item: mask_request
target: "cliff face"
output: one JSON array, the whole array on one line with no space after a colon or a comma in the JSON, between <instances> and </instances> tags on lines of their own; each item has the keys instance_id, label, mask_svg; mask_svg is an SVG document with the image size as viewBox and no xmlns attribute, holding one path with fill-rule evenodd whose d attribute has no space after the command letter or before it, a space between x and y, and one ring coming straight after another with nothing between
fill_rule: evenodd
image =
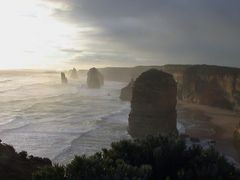
<instances>
[{"instance_id":1,"label":"cliff face","mask_svg":"<svg viewBox=\"0 0 240 180\"><path fill-rule=\"evenodd\" d=\"M122 82L128 82L132 80L130 79L135 79L144 72L150 70L150 69L154 69L161 70L168 73L173 74L176 79L181 78L184 70L191 66L192 65L166 65L162 66L139 66L128 68L130 67L114 67L100 68L99 70L103 75L106 80Z\"/></svg>"},{"instance_id":2,"label":"cliff face","mask_svg":"<svg viewBox=\"0 0 240 180\"><path fill-rule=\"evenodd\" d=\"M132 97L132 91L134 83L134 82L133 78L130 83L129 81L129 84L125 87L121 89L120 99L123 101L131 101Z\"/></svg>"},{"instance_id":3,"label":"cliff face","mask_svg":"<svg viewBox=\"0 0 240 180\"><path fill-rule=\"evenodd\" d=\"M171 132L176 131L176 100L177 88L176 83L172 75L153 69L148 71L141 74L134 83L132 100L131 101L131 111L129 117L129 133L134 137L141 137L145 136L149 134L155 135L159 133L163 134L167 134Z\"/></svg>"},{"instance_id":4,"label":"cliff face","mask_svg":"<svg viewBox=\"0 0 240 180\"><path fill-rule=\"evenodd\" d=\"M240 73L239 73L236 80L236 86L235 84L236 89L235 98L237 102L237 109L240 110Z\"/></svg>"},{"instance_id":5,"label":"cliff face","mask_svg":"<svg viewBox=\"0 0 240 180\"><path fill-rule=\"evenodd\" d=\"M116 81L121 81L128 82L132 79L136 79L142 73L152 68L156 69L161 70L168 73L173 75L177 83L177 95L178 99L184 100L193 103L203 104L207 105L214 106L231 109L240 109L240 68L232 68L216 66L204 65L165 65L163 66L139 66L131 68L101 68L100 70L104 75L107 80Z\"/></svg>"},{"instance_id":6,"label":"cliff face","mask_svg":"<svg viewBox=\"0 0 240 180\"><path fill-rule=\"evenodd\" d=\"M237 149L239 155L240 157L240 124L234 131L233 136L235 148Z\"/></svg>"},{"instance_id":7,"label":"cliff face","mask_svg":"<svg viewBox=\"0 0 240 180\"><path fill-rule=\"evenodd\" d=\"M200 65L202 66L193 66L185 71L183 75L182 90L182 94L183 100L193 103L208 105L218 107L230 109L236 108L239 104L239 74L240 74L238 69L222 67L212 66Z\"/></svg>"},{"instance_id":8,"label":"cliff face","mask_svg":"<svg viewBox=\"0 0 240 180\"><path fill-rule=\"evenodd\" d=\"M87 77L87 84L89 88L99 88L104 85L104 79L101 73L95 68L91 68L88 72Z\"/></svg>"}]
</instances>

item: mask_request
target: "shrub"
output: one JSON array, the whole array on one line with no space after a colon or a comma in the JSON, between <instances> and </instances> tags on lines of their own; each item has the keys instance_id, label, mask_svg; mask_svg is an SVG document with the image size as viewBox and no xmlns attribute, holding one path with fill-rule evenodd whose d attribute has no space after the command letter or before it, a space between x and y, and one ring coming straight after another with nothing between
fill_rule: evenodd
<instances>
[{"instance_id":1,"label":"shrub","mask_svg":"<svg viewBox=\"0 0 240 180\"><path fill-rule=\"evenodd\" d=\"M60 169L56 166L46 169L41 170L37 175L37 179L35 174L35 180L56 180L56 176L60 180L64 179L69 180L116 180L124 179L128 180L132 179L141 180L153 179L164 180L193 180L191 179L200 180L206 180L211 179L222 180L220 179L236 180L240 178L239 173L234 167L234 166L228 163L227 160L212 148L205 150L199 146L186 147L185 143L181 138L176 135L171 135L166 137L160 136L157 137L149 136L144 139L128 140L123 140L112 144L110 149L104 149L100 152L88 157L84 156L76 156L72 162ZM57 173L52 179L45 174L53 174ZM49 177L47 179L43 177Z\"/></svg>"}]
</instances>

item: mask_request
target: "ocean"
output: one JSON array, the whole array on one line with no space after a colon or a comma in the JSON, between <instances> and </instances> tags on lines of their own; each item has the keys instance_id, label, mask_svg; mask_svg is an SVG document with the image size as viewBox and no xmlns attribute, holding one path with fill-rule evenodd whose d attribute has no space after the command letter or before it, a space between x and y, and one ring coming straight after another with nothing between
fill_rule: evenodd
<instances>
[{"instance_id":1,"label":"ocean","mask_svg":"<svg viewBox=\"0 0 240 180\"><path fill-rule=\"evenodd\" d=\"M119 99L120 89L126 85L126 83L106 81L102 89L88 89L86 85L86 76L76 80L69 79L69 85L61 85L60 73L40 72L33 72L27 71L25 72L0 72L0 139L5 143L13 145L18 152L24 150L35 156L48 157L55 163L65 164L72 160L75 155L80 155L85 154L89 155L104 148L108 148L113 141L130 138L127 131L128 119L128 115L130 111L130 102L123 102ZM177 125L182 128L180 124Z\"/></svg>"}]
</instances>

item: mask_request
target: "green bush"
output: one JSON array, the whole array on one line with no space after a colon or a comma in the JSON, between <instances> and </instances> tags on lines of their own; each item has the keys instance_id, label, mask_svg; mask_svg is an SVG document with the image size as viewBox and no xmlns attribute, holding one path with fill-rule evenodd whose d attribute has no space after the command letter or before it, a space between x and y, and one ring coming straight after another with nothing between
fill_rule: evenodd
<instances>
[{"instance_id":1,"label":"green bush","mask_svg":"<svg viewBox=\"0 0 240 180\"><path fill-rule=\"evenodd\" d=\"M33 180L43 180L41 179L48 180L66 180L64 172L64 168L63 166L55 165L54 166L50 167L52 166L47 166L43 168L37 172L33 174Z\"/></svg>"},{"instance_id":2,"label":"green bush","mask_svg":"<svg viewBox=\"0 0 240 180\"><path fill-rule=\"evenodd\" d=\"M229 164L226 159L212 148L205 150L198 146L187 147L184 141L176 135L171 135L167 137L160 136L156 137L150 136L144 139L128 140L123 140L112 144L110 149L104 149L100 152L88 157L84 156L76 156L71 163L63 167L56 166L42 170L34 175L35 180L113 180L135 180L150 180L154 179L163 180L209 180L226 180L224 179L233 180L240 179L239 172L235 169L233 165Z\"/></svg>"}]
</instances>

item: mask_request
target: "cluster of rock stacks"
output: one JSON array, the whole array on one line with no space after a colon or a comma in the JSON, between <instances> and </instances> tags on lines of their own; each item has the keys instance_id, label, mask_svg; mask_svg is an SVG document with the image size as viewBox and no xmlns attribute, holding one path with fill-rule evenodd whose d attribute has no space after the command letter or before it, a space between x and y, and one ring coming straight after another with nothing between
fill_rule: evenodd
<instances>
[{"instance_id":1,"label":"cluster of rock stacks","mask_svg":"<svg viewBox=\"0 0 240 180\"><path fill-rule=\"evenodd\" d=\"M99 88L104 85L104 79L101 73L95 68L92 68L88 71L87 76L87 84L89 88Z\"/></svg>"},{"instance_id":2,"label":"cluster of rock stacks","mask_svg":"<svg viewBox=\"0 0 240 180\"><path fill-rule=\"evenodd\" d=\"M132 97L132 91L134 83L134 80L132 79L127 86L121 89L120 99L123 101L131 101Z\"/></svg>"},{"instance_id":3,"label":"cluster of rock stacks","mask_svg":"<svg viewBox=\"0 0 240 180\"><path fill-rule=\"evenodd\" d=\"M137 78L134 84L132 97L131 104L131 111L129 117L129 134L133 137L143 137L147 135L168 134L172 132L176 132L176 107L177 99L176 101L177 90L177 86L173 76L169 74L155 69L152 69L143 73Z\"/></svg>"},{"instance_id":4,"label":"cluster of rock stacks","mask_svg":"<svg viewBox=\"0 0 240 180\"><path fill-rule=\"evenodd\" d=\"M68 82L67 78L66 77L64 72L61 72L61 78L62 84L67 84Z\"/></svg>"},{"instance_id":5,"label":"cluster of rock stacks","mask_svg":"<svg viewBox=\"0 0 240 180\"><path fill-rule=\"evenodd\" d=\"M78 79L78 73L76 69L74 67L71 71L70 69L69 75L70 73L70 78L74 79Z\"/></svg>"}]
</instances>

